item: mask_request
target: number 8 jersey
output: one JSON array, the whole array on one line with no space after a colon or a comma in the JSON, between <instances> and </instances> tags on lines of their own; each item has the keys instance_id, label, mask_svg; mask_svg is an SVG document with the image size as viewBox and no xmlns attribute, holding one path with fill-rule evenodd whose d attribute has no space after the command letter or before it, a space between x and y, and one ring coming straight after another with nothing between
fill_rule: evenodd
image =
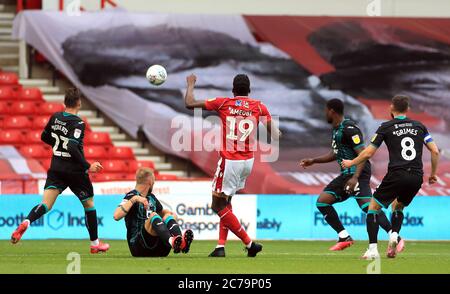
<instances>
[{"instance_id":1,"label":"number 8 jersey","mask_svg":"<svg viewBox=\"0 0 450 294\"><path fill-rule=\"evenodd\" d=\"M371 140L371 144L377 148L385 141L389 154L389 161L388 172L390 172L398 169L402 169L422 175L423 175L423 170L422 155L423 145L432 141L433 140L426 127L421 122L412 120L404 116L399 116L392 120L382 123Z\"/></svg>"},{"instance_id":2,"label":"number 8 jersey","mask_svg":"<svg viewBox=\"0 0 450 294\"><path fill-rule=\"evenodd\" d=\"M57 112L51 116L51 117L43 132L41 137L44 142L52 146L53 154L50 170L52 171L65 172L82 172L86 172L90 165L86 160L84 156L83 143L85 124L79 116L64 112Z\"/></svg>"},{"instance_id":3,"label":"number 8 jersey","mask_svg":"<svg viewBox=\"0 0 450 294\"><path fill-rule=\"evenodd\" d=\"M228 98L220 97L206 100L205 106L207 110L217 111L222 122L222 144L220 154L222 158L233 160L244 160L253 158L253 153L256 149L255 136L259 121L267 123L271 120L271 116L265 105L261 101L247 97L237 96L232 98Z\"/></svg>"}]
</instances>

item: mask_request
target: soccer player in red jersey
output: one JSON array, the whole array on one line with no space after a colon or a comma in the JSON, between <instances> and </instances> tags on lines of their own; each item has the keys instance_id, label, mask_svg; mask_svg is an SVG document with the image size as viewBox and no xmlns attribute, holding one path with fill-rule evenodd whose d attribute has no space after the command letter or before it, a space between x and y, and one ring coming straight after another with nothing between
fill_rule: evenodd
<instances>
[{"instance_id":1,"label":"soccer player in red jersey","mask_svg":"<svg viewBox=\"0 0 450 294\"><path fill-rule=\"evenodd\" d=\"M279 130L274 126L272 131L271 116L267 108L261 101L248 97L250 90L250 81L247 75L239 74L233 80L233 97L222 97L205 100L196 100L194 96L194 89L197 77L193 74L187 77L187 88L185 98L185 104L188 109L200 108L217 112L222 122L222 143L217 170L214 177L212 191L212 208L220 218L219 239L217 247L209 256L214 257L225 257L225 245L229 229L242 240L246 247L249 257L255 257L262 249L262 245L252 241L232 211L231 199L234 194L245 187L245 181L251 172L254 160L255 132L260 121L265 125L267 130L274 140L278 140L280 136Z\"/></svg>"}]
</instances>

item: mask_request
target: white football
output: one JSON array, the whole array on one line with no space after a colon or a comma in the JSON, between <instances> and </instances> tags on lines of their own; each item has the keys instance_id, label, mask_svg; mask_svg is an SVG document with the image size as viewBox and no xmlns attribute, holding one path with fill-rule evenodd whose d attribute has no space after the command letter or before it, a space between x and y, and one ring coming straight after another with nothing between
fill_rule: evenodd
<instances>
[{"instance_id":1,"label":"white football","mask_svg":"<svg viewBox=\"0 0 450 294\"><path fill-rule=\"evenodd\" d=\"M167 78L167 74L166 70L163 66L159 65L153 65L148 68L146 75L147 80L153 85L159 86L165 82Z\"/></svg>"}]
</instances>

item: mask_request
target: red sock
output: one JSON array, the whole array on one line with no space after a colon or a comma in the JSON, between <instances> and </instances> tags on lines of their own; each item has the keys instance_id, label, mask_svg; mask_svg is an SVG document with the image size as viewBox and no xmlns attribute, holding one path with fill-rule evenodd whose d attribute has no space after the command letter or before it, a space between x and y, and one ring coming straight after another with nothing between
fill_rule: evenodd
<instances>
[{"instance_id":1,"label":"red sock","mask_svg":"<svg viewBox=\"0 0 450 294\"><path fill-rule=\"evenodd\" d=\"M242 226L237 218L233 213L227 206L223 210L219 211L219 213L218 214L225 226L230 230L239 238L240 238L245 245L249 244L251 241L250 237L248 235Z\"/></svg>"},{"instance_id":2,"label":"red sock","mask_svg":"<svg viewBox=\"0 0 450 294\"><path fill-rule=\"evenodd\" d=\"M218 245L225 246L225 243L226 245L229 230L225 225L222 219L220 219L219 228L219 236ZM230 202L227 206L227 207L232 213L232 206Z\"/></svg>"}]
</instances>

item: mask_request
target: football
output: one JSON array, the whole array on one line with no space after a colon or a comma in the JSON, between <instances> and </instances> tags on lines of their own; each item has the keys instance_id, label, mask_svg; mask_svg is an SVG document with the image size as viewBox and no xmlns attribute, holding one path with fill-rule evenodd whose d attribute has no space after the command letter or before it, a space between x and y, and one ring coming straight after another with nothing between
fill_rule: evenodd
<instances>
[{"instance_id":1,"label":"football","mask_svg":"<svg viewBox=\"0 0 450 294\"><path fill-rule=\"evenodd\" d=\"M166 70L163 66L159 65L153 65L148 68L146 75L147 80L153 85L159 86L165 82L167 78L167 74Z\"/></svg>"}]
</instances>

